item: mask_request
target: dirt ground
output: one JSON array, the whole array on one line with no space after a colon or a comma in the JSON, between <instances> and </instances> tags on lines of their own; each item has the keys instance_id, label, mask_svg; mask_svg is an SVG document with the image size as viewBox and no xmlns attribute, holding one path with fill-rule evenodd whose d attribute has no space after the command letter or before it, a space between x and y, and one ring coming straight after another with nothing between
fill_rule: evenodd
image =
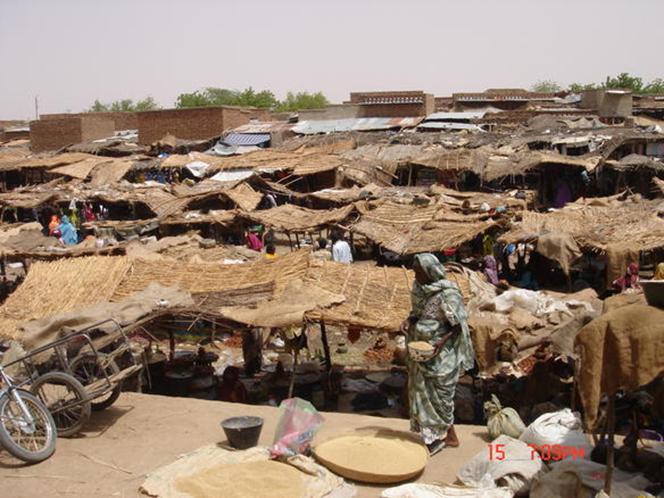
<instances>
[{"instance_id":1,"label":"dirt ground","mask_svg":"<svg viewBox=\"0 0 664 498\"><path fill-rule=\"evenodd\" d=\"M224 442L225 437L219 423L224 418L240 415L257 415L266 419L260 442L265 445L271 444L277 421L277 409L272 407L234 404L185 398L123 393L115 405L103 412L94 413L84 432L75 438L58 440L56 454L50 459L35 466L25 466L4 451L0 451L0 495L4 498L66 497L75 498L106 497L141 497L138 489L147 474L161 466L170 463L180 455L212 442ZM428 483L454 482L456 471L474 454L487 448L486 428L478 426L456 426L461 443L459 448L447 448L432 458L419 481ZM324 413L325 420L321 435L362 427L377 426L401 430L408 430L408 420L380 418L348 414ZM358 498L379 497L381 487L358 486Z\"/></svg>"}]
</instances>

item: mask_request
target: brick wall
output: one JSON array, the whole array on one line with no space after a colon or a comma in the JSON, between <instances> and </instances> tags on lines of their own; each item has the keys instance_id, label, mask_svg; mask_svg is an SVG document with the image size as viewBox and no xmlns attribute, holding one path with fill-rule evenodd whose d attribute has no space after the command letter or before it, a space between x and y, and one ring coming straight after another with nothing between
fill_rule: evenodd
<instances>
[{"instance_id":1,"label":"brick wall","mask_svg":"<svg viewBox=\"0 0 664 498\"><path fill-rule=\"evenodd\" d=\"M30 132L31 150L36 151L56 150L68 145L107 137L114 134L114 125L112 119L96 117L87 117L73 118L69 117L62 119L51 119L30 121Z\"/></svg>"},{"instance_id":2,"label":"brick wall","mask_svg":"<svg viewBox=\"0 0 664 498\"><path fill-rule=\"evenodd\" d=\"M299 121L312 120L320 120L341 119L362 117L362 107L355 104L342 104L338 105L331 105L318 109L303 109L298 111Z\"/></svg>"},{"instance_id":3,"label":"brick wall","mask_svg":"<svg viewBox=\"0 0 664 498\"><path fill-rule=\"evenodd\" d=\"M413 104L382 104L362 105L361 116L359 117L414 117L427 115L425 103L415 103Z\"/></svg>"},{"instance_id":4,"label":"brick wall","mask_svg":"<svg viewBox=\"0 0 664 498\"><path fill-rule=\"evenodd\" d=\"M138 125L139 143L149 145L169 134L181 139L189 140L206 139L216 136L221 135L224 130L231 129L247 123L252 119L259 119L269 118L269 112L261 109L229 107L208 107L181 109L175 109L141 112L137 113Z\"/></svg>"},{"instance_id":5,"label":"brick wall","mask_svg":"<svg viewBox=\"0 0 664 498\"><path fill-rule=\"evenodd\" d=\"M134 129L138 129L138 122L136 113L132 112L94 112L92 113L68 113L44 114L40 115L40 120L61 119L71 118L94 117L111 119L114 124L114 130L116 131Z\"/></svg>"}]
</instances>

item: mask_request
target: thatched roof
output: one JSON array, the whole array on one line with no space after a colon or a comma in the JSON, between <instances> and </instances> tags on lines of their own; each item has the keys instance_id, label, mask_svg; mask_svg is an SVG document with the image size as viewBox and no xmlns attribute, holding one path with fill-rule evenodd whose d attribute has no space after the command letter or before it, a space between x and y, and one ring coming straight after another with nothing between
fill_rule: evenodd
<instances>
[{"instance_id":1,"label":"thatched roof","mask_svg":"<svg viewBox=\"0 0 664 498\"><path fill-rule=\"evenodd\" d=\"M105 163L111 163L110 159L103 157L94 156L75 163L55 168L50 170L50 173L62 175L83 180L86 179L94 168Z\"/></svg>"},{"instance_id":2,"label":"thatched roof","mask_svg":"<svg viewBox=\"0 0 664 498\"><path fill-rule=\"evenodd\" d=\"M132 167L134 161L127 159L116 159L97 165L90 173L91 178L90 183L91 186L100 186L113 184L121 180Z\"/></svg>"},{"instance_id":3,"label":"thatched roof","mask_svg":"<svg viewBox=\"0 0 664 498\"><path fill-rule=\"evenodd\" d=\"M282 230L288 232L304 232L312 230L316 230L336 224L346 219L354 211L354 206L351 205L335 209L323 210L317 210L309 209L290 204L285 204L271 209L254 211L250 213L243 213L241 216L253 222L273 227L278 230Z\"/></svg>"},{"instance_id":4,"label":"thatched roof","mask_svg":"<svg viewBox=\"0 0 664 498\"><path fill-rule=\"evenodd\" d=\"M521 221L514 223L510 231L502 235L501 239L508 243L535 239L546 232L569 233L581 248L603 252L612 244L630 245L639 250L649 250L664 247L664 220L657 215L657 201L645 201L636 196L620 202L615 196L611 198L581 200L569 205L562 209L548 213L524 212Z\"/></svg>"},{"instance_id":5,"label":"thatched roof","mask_svg":"<svg viewBox=\"0 0 664 498\"><path fill-rule=\"evenodd\" d=\"M400 268L377 267L368 264L358 265L347 265L331 262L324 262L319 266L312 266L307 273L305 280L333 293L347 297L343 303L328 309L309 312L307 316L312 319L323 319L327 322L393 331L398 330L401 322L407 317L410 310L410 290L414 276L411 271Z\"/></svg>"},{"instance_id":6,"label":"thatched roof","mask_svg":"<svg viewBox=\"0 0 664 498\"><path fill-rule=\"evenodd\" d=\"M441 251L445 248L456 247L473 239L496 224L492 220L482 221L476 216L467 217L451 211L442 203L432 203L428 205L402 204L389 199L357 204L361 214L360 220L350 228L353 232L361 234L387 250L403 255L416 253Z\"/></svg>"},{"instance_id":7,"label":"thatched roof","mask_svg":"<svg viewBox=\"0 0 664 498\"><path fill-rule=\"evenodd\" d=\"M56 260L51 262L36 262L32 264L25 280L14 293L12 293L0 308L0 336L12 338L16 337L16 327L18 323L76 309L89 304L107 300L111 297L131 266L130 259L123 257L94 256L88 257Z\"/></svg>"},{"instance_id":8,"label":"thatched roof","mask_svg":"<svg viewBox=\"0 0 664 498\"><path fill-rule=\"evenodd\" d=\"M167 287L177 286L193 294L231 290L250 285L269 282L275 282L275 293L280 292L289 279L302 277L308 265L309 251L297 251L273 260L261 259L245 264L235 265L220 265L216 263L185 263L181 261L156 261L138 260L134 263L124 279L118 285L113 295L113 299L119 299L146 288L149 283L156 282Z\"/></svg>"},{"instance_id":9,"label":"thatched roof","mask_svg":"<svg viewBox=\"0 0 664 498\"><path fill-rule=\"evenodd\" d=\"M224 195L233 201L237 206L239 208L245 211L253 211L259 204L263 198L263 194L254 190L251 186L246 183L242 183L231 189L224 191Z\"/></svg>"}]
</instances>

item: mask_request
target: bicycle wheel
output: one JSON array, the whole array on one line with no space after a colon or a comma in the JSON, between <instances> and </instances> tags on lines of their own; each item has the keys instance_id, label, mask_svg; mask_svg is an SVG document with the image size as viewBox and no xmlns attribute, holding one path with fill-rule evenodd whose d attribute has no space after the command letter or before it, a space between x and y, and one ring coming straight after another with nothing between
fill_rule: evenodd
<instances>
[{"instance_id":1,"label":"bicycle wheel","mask_svg":"<svg viewBox=\"0 0 664 498\"><path fill-rule=\"evenodd\" d=\"M75 377L85 386L87 386L101 379L105 378L101 363L106 362L106 355L100 354L97 356L93 354L87 354L77 358L72 362L70 367ZM91 402L91 407L93 411L100 411L110 406L117 400L121 393L122 389L122 382L120 382L107 394L99 397L95 397ZM112 359L108 360L107 373L110 376L119 373L120 370L115 361Z\"/></svg>"},{"instance_id":2,"label":"bicycle wheel","mask_svg":"<svg viewBox=\"0 0 664 498\"><path fill-rule=\"evenodd\" d=\"M27 392L18 389L13 392L9 392L0 398L0 445L17 458L31 464L40 462L48 458L54 453L57 436L55 423L51 415L38 398ZM21 400L33 419L32 425L25 420L25 412L13 396L18 396Z\"/></svg>"},{"instance_id":3,"label":"bicycle wheel","mask_svg":"<svg viewBox=\"0 0 664 498\"><path fill-rule=\"evenodd\" d=\"M91 412L90 402L83 386L76 378L63 372L50 372L37 378L31 385L31 390L44 404L50 412L55 422L59 436L64 437L72 436L80 431L90 416Z\"/></svg>"}]
</instances>

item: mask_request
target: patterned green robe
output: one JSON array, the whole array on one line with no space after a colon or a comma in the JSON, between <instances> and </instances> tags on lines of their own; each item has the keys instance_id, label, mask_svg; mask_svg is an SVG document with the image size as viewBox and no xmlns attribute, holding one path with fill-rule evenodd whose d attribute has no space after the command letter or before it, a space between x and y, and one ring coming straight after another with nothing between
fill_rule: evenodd
<instances>
[{"instance_id":1,"label":"patterned green robe","mask_svg":"<svg viewBox=\"0 0 664 498\"><path fill-rule=\"evenodd\" d=\"M416 256L416 260L433 282L425 285L415 282L411 294L412 305L411 320L407 341L423 341L435 343L446 335L453 326L460 325L460 332L448 340L436 356L425 362L408 361L409 378L408 383L410 406L411 430L420 432L426 444L444 438L449 427L454 422L454 395L459 376L474 366L474 355L467 322L467 316L461 292L456 284L446 279L443 265L431 254L421 254Z\"/></svg>"}]
</instances>

